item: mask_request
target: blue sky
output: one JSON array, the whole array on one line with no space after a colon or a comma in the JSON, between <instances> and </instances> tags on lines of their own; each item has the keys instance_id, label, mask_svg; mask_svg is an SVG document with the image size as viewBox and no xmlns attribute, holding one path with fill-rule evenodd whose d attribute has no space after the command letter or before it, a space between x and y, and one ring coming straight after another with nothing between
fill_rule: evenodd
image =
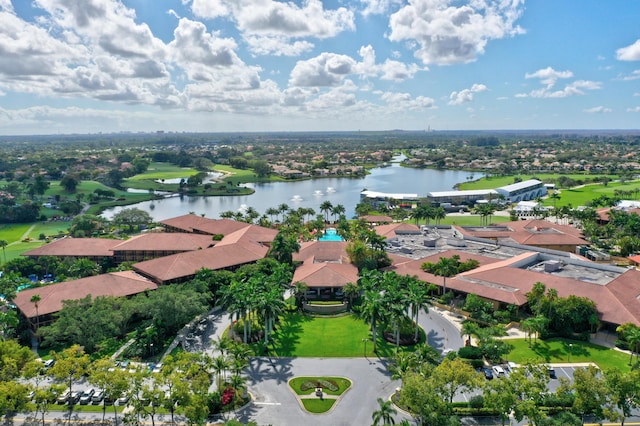
<instances>
[{"instance_id":1,"label":"blue sky","mask_svg":"<svg viewBox=\"0 0 640 426\"><path fill-rule=\"evenodd\" d=\"M633 0L313 0L284 2L267 0L0 0L0 134L34 134L161 131L225 132L230 131L413 130L536 129L640 129L640 2Z\"/></svg>"}]
</instances>

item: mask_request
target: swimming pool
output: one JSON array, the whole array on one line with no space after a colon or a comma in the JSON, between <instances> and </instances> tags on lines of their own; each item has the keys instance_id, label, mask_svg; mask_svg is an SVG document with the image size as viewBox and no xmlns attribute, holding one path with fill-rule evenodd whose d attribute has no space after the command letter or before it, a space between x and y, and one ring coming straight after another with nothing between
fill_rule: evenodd
<instances>
[{"instance_id":1,"label":"swimming pool","mask_svg":"<svg viewBox=\"0 0 640 426\"><path fill-rule=\"evenodd\" d=\"M344 240L341 236L337 234L337 232L335 228L328 228L320 238L318 238L318 241L344 241Z\"/></svg>"}]
</instances>

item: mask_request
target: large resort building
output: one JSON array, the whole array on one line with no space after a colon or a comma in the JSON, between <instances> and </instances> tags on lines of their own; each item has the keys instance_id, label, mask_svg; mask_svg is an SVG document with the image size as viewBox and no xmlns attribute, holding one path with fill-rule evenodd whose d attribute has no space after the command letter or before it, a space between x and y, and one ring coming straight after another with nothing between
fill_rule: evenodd
<instances>
[{"instance_id":1,"label":"large resort building","mask_svg":"<svg viewBox=\"0 0 640 426\"><path fill-rule=\"evenodd\" d=\"M436 205L473 205L480 202L495 202L502 201L510 203L533 200L545 196L548 191L542 181L535 179L528 180L508 185L494 189L476 190L459 190L427 192L423 197L419 197L418 194L404 194L384 193L366 190L361 192L360 196L361 200L367 200L376 206L384 205L389 208L392 203L400 204L404 203L413 204L423 200Z\"/></svg>"},{"instance_id":2,"label":"large resort building","mask_svg":"<svg viewBox=\"0 0 640 426\"><path fill-rule=\"evenodd\" d=\"M392 264L388 269L403 275L415 275L426 283L443 286L443 278L422 271L423 262L437 262L440 257L459 255L462 260L473 258L479 262L479 268L446 279L446 288L460 300L467 294L475 294L491 302L497 307L512 305L522 308L527 304L526 295L537 281L557 290L562 298L573 294L596 301L601 325L611 329L628 321L640 326L640 271L590 261L579 254L579 247L589 244L575 228L540 220L510 222L486 227L467 227L453 226L421 227L405 223L385 223L374 227L377 233L385 238ZM205 219L195 215L186 215L159 223L169 232L144 234L127 240L104 240L109 243L95 239L63 239L26 253L26 256L56 256L96 258L110 256L115 263L131 259L145 259L133 264L133 270L125 273L107 274L18 292L15 304L31 323L35 324L36 311L30 297L37 294L42 298L39 309L41 324L52 319L64 300L111 295L126 296L153 289L160 285L176 285L192 278L201 268L234 270L243 265L255 262L265 257L278 230L227 220ZM332 241L303 242L294 258L299 264L290 283L304 282L316 296L341 297L343 287L358 280L358 269L350 262L346 251L347 243Z\"/></svg>"}]
</instances>

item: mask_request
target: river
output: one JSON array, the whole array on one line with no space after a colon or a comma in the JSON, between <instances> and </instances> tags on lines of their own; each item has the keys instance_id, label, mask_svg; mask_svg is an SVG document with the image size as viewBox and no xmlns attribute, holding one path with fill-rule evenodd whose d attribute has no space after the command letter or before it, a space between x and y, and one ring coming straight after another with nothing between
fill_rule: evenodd
<instances>
[{"instance_id":1,"label":"river","mask_svg":"<svg viewBox=\"0 0 640 426\"><path fill-rule=\"evenodd\" d=\"M186 214L190 212L210 218L219 218L222 211L239 211L251 206L262 215L269 207L276 207L284 203L294 210L300 207L313 208L317 214L321 214L319 207L322 202L329 201L334 205L340 204L345 207L347 219L355 216L355 207L360 199L360 192L364 189L380 192L417 194L423 197L427 192L452 190L455 184L467 181L471 173L463 171L405 168L394 162L391 166L372 169L369 174L361 178L326 178L289 182L278 182L251 184L246 185L255 189L255 194L243 196L174 196L106 210L101 216L110 218L122 209L135 207L147 212L157 221ZM474 178L482 177L481 173L475 173Z\"/></svg>"}]
</instances>

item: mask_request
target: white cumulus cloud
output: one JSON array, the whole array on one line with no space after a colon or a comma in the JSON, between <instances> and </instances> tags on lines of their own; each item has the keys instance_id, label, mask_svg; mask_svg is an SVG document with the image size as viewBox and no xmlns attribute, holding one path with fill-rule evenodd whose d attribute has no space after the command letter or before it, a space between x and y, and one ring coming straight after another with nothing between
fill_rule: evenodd
<instances>
[{"instance_id":1,"label":"white cumulus cloud","mask_svg":"<svg viewBox=\"0 0 640 426\"><path fill-rule=\"evenodd\" d=\"M525 74L525 79L539 79L541 84L545 86L539 89L533 90L528 93L521 93L514 95L519 98L527 97L538 98L563 98L575 95L583 95L586 90L596 90L601 88L601 83L587 80L578 80L568 83L561 89L556 88L557 81L560 79L568 79L574 76L573 72L568 70L564 71L556 71L551 66L534 72Z\"/></svg>"},{"instance_id":2,"label":"white cumulus cloud","mask_svg":"<svg viewBox=\"0 0 640 426\"><path fill-rule=\"evenodd\" d=\"M450 101L447 103L450 105L459 105L470 102L473 100L475 93L483 92L488 90L487 86L483 84L473 84L471 88L462 90L458 92L455 91L450 94Z\"/></svg>"},{"instance_id":3,"label":"white cumulus cloud","mask_svg":"<svg viewBox=\"0 0 640 426\"><path fill-rule=\"evenodd\" d=\"M620 48L616 51L616 59L623 61L640 61L640 38L632 44L628 46Z\"/></svg>"},{"instance_id":4,"label":"white cumulus cloud","mask_svg":"<svg viewBox=\"0 0 640 426\"><path fill-rule=\"evenodd\" d=\"M412 0L390 17L390 40L399 42L404 41L417 43L417 49L413 54L425 64L445 64L466 63L476 60L479 55L483 54L486 46L489 41L524 33L523 29L516 24L524 9L524 0L476 0L466 1L442 0Z\"/></svg>"},{"instance_id":5,"label":"white cumulus cloud","mask_svg":"<svg viewBox=\"0 0 640 426\"><path fill-rule=\"evenodd\" d=\"M584 112L595 114L599 114L608 113L612 112L612 110L613 109L602 106L598 106L590 108L584 110Z\"/></svg>"}]
</instances>

